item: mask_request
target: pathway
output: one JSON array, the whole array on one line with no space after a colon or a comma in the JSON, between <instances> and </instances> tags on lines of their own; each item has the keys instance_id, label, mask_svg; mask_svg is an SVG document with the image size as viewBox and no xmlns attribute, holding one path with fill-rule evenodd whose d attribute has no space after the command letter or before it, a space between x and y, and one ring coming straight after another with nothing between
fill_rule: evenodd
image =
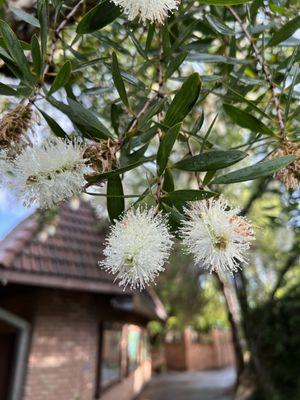
<instances>
[{"instance_id":1,"label":"pathway","mask_svg":"<svg viewBox=\"0 0 300 400\"><path fill-rule=\"evenodd\" d=\"M227 368L222 370L218 370L197 372L172 372L155 375L149 384L145 388L137 400L233 400L232 393L232 388L234 384L235 376L234 370L231 368Z\"/></svg>"}]
</instances>

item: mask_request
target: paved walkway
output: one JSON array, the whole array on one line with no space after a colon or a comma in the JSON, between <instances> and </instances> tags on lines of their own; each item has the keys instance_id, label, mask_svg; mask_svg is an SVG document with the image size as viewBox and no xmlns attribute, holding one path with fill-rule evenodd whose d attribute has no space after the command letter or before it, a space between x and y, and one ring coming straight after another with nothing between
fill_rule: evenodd
<instances>
[{"instance_id":1,"label":"paved walkway","mask_svg":"<svg viewBox=\"0 0 300 400\"><path fill-rule=\"evenodd\" d=\"M235 374L233 368L228 368L223 370L196 372L185 372L179 373L175 372L165 373L154 376L150 383L146 387L138 398L138 400L233 400L231 388L234 386Z\"/></svg>"}]
</instances>

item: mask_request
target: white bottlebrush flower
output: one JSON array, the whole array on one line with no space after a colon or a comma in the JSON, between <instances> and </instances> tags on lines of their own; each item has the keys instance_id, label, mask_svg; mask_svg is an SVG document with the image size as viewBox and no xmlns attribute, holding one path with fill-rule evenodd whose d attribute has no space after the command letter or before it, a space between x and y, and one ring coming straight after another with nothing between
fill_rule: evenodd
<instances>
[{"instance_id":1,"label":"white bottlebrush flower","mask_svg":"<svg viewBox=\"0 0 300 400\"><path fill-rule=\"evenodd\" d=\"M5 177L2 181L2 185L14 192L16 196L22 200L25 206L37 205L43 208L48 208L80 192L84 183L85 161L83 157L84 149L79 143L56 138L47 141L42 145L35 144L24 148L22 152L13 159L7 157L6 160L1 162Z\"/></svg>"},{"instance_id":2,"label":"white bottlebrush flower","mask_svg":"<svg viewBox=\"0 0 300 400\"><path fill-rule=\"evenodd\" d=\"M160 272L164 271L164 265L169 256L172 245L172 235L169 233L167 225L164 219L161 215L156 213L154 208L147 209L137 208L136 210L132 209L126 212L121 220L116 222L112 227L109 235L106 241L106 246L104 250L105 260L98 262L102 268L116 276L119 281L119 286L129 287L132 289L140 288L142 290L147 285L154 281Z\"/></svg>"},{"instance_id":3,"label":"white bottlebrush flower","mask_svg":"<svg viewBox=\"0 0 300 400\"><path fill-rule=\"evenodd\" d=\"M193 255L195 263L211 271L225 271L236 272L241 264L246 261L246 253L250 246L250 242L255 239L251 224L246 218L239 216L239 209L235 208L230 208L224 198L221 197L217 199L211 199L204 201L191 203L190 207L185 209L186 218L180 231L180 235L186 248L188 253Z\"/></svg>"},{"instance_id":4,"label":"white bottlebrush flower","mask_svg":"<svg viewBox=\"0 0 300 400\"><path fill-rule=\"evenodd\" d=\"M112 0L116 5L121 7L128 16L129 20L134 20L137 16L144 23L148 20L152 23L157 22L162 24L168 15L168 13L173 11L178 8L179 0Z\"/></svg>"}]
</instances>

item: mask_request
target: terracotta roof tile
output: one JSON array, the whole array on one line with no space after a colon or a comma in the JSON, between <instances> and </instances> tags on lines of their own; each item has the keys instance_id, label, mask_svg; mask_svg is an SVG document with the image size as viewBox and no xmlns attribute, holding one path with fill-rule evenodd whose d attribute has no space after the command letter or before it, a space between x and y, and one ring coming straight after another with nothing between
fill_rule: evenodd
<instances>
[{"instance_id":1,"label":"terracotta roof tile","mask_svg":"<svg viewBox=\"0 0 300 400\"><path fill-rule=\"evenodd\" d=\"M78 209L74 210L67 203L63 204L59 210L54 234L49 234L44 239L41 235L36 214L32 215L16 227L0 244L0 266L7 269L30 272L36 274L48 274L84 279L112 281L112 277L97 267L103 249L104 235L98 228L99 222L91 205L87 202L82 201Z\"/></svg>"}]
</instances>

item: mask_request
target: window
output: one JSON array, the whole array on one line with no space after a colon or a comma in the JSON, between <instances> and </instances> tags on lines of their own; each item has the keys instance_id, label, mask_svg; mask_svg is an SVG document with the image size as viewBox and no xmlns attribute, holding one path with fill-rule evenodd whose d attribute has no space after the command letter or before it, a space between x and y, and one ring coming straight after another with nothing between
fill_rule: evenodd
<instances>
[{"instance_id":1,"label":"window","mask_svg":"<svg viewBox=\"0 0 300 400\"><path fill-rule=\"evenodd\" d=\"M102 357L100 369L100 378L101 388L104 388L109 385L121 379L121 351L122 329L121 325L117 324L106 324L103 326L102 337Z\"/></svg>"},{"instance_id":2,"label":"window","mask_svg":"<svg viewBox=\"0 0 300 400\"><path fill-rule=\"evenodd\" d=\"M134 326L130 326L129 328L128 337L127 347L128 363L128 373L132 372L139 366L140 362L140 357L141 335L141 330L138 328Z\"/></svg>"}]
</instances>

